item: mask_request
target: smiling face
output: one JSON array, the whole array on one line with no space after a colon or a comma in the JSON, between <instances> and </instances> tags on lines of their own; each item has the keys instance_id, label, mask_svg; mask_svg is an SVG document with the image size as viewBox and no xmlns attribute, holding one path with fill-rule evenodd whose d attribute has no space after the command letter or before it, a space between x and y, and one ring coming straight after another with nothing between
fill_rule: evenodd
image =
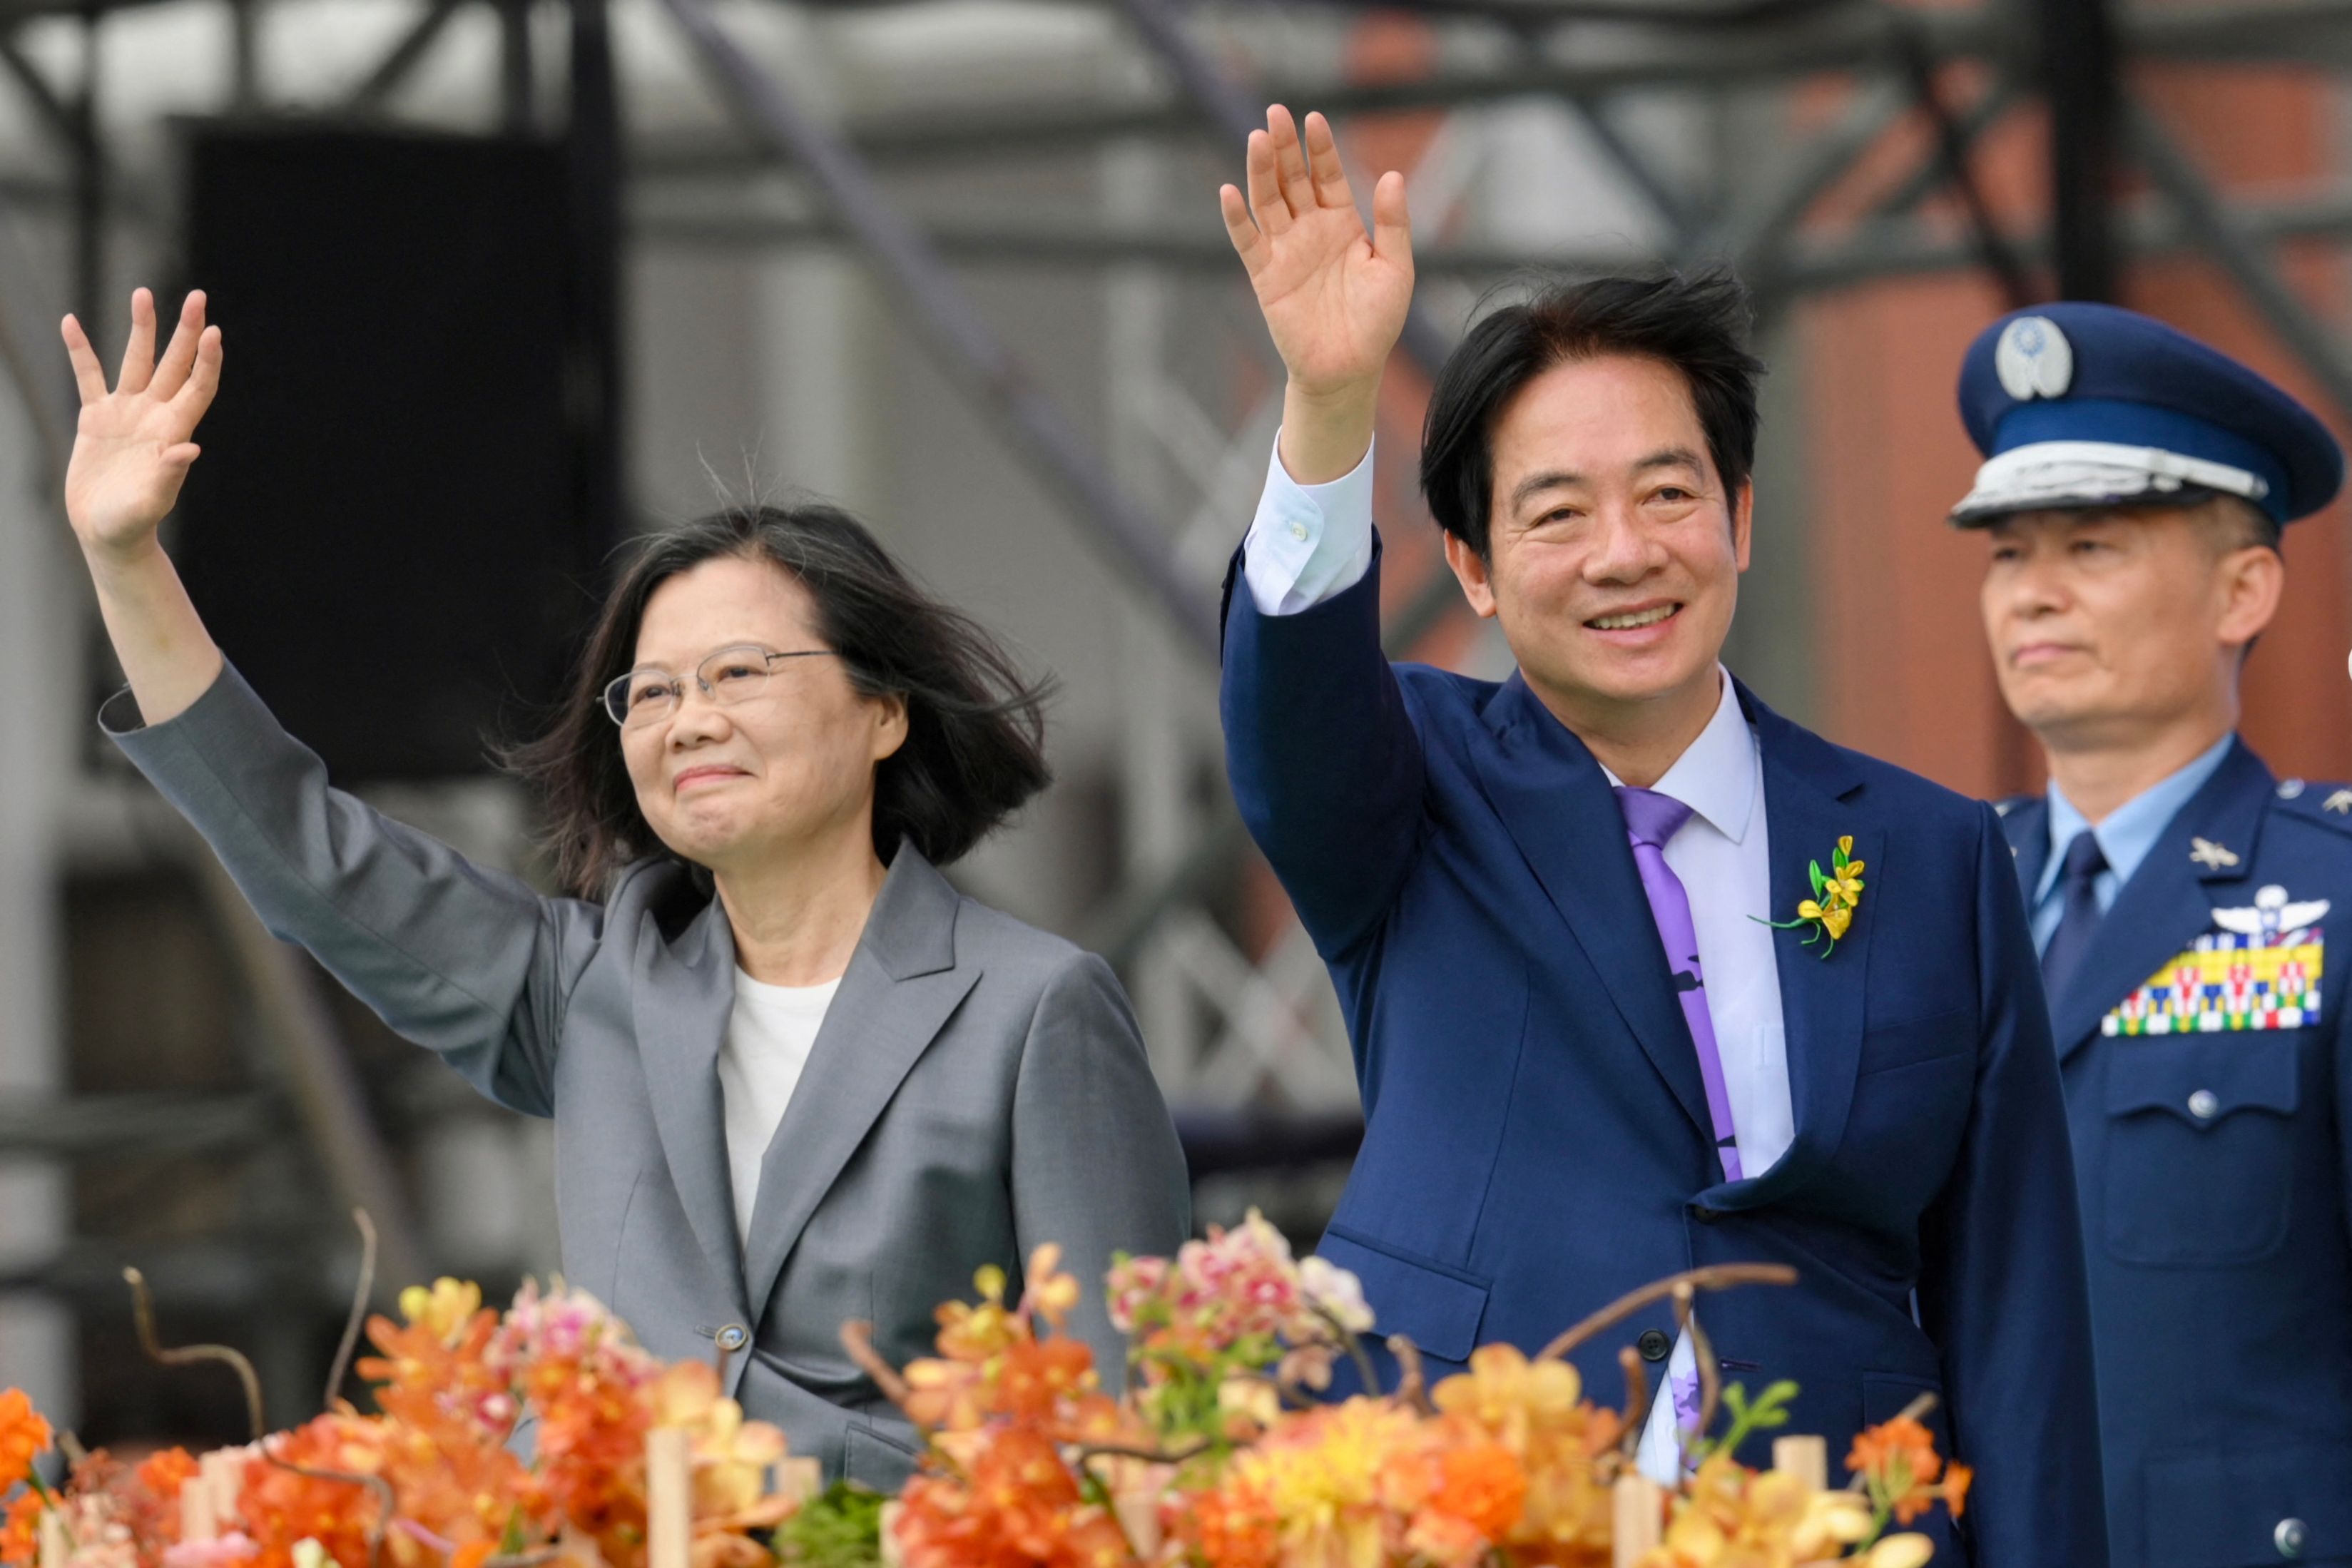
<instances>
[{"instance_id":1,"label":"smiling face","mask_svg":"<svg viewBox=\"0 0 2352 1568\"><path fill-rule=\"evenodd\" d=\"M2200 507L2059 510L2019 513L1999 520L1988 529L1990 557L1979 600L2000 690L2016 716L2056 751L2130 745L2176 726L2207 729L2235 723L2235 676L2246 646L2271 621L2283 586L2283 566L2274 550L2240 542L2243 533L2217 502Z\"/></svg>"},{"instance_id":2,"label":"smiling face","mask_svg":"<svg viewBox=\"0 0 2352 1568\"><path fill-rule=\"evenodd\" d=\"M1702 725L1717 701L1716 666L1732 618L1739 574L1748 563L1751 489L1728 492L1717 472L1683 373L1662 361L1622 354L1562 362L1532 379L1504 405L1493 426L1489 542L1485 558L1449 533L1447 553L1476 612L1496 617L1530 687L1575 727L1604 728L1643 710L1692 705Z\"/></svg>"},{"instance_id":3,"label":"smiling face","mask_svg":"<svg viewBox=\"0 0 2352 1568\"><path fill-rule=\"evenodd\" d=\"M665 580L647 600L633 657L635 668L656 668L680 678L685 699L667 718L619 733L638 807L659 839L677 854L719 873L837 843L844 835L870 836L877 764L903 744L908 729L904 703L856 692L840 658L780 659L758 696L724 706L700 689L692 672L710 652L739 644L781 653L824 647L816 603L797 580L770 561L724 555Z\"/></svg>"}]
</instances>

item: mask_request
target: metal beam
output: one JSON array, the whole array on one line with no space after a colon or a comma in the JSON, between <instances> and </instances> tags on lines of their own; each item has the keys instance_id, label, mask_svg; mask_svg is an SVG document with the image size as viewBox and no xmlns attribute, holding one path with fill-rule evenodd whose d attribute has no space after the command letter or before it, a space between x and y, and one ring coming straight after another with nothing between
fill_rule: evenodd
<instances>
[{"instance_id":1,"label":"metal beam","mask_svg":"<svg viewBox=\"0 0 2352 1568\"><path fill-rule=\"evenodd\" d=\"M12 1157L114 1160L128 1156L167 1158L251 1148L288 1128L288 1109L275 1094L244 1090L198 1094L141 1092L63 1097L14 1094L0 1098L0 1151Z\"/></svg>"},{"instance_id":2,"label":"metal beam","mask_svg":"<svg viewBox=\"0 0 2352 1568\"><path fill-rule=\"evenodd\" d=\"M34 106L35 116L61 147L70 151L79 133L75 112L40 70L24 55L12 32L0 31L0 66Z\"/></svg>"},{"instance_id":3,"label":"metal beam","mask_svg":"<svg viewBox=\"0 0 2352 1568\"><path fill-rule=\"evenodd\" d=\"M2124 106L2126 131L2139 164L2177 209L2188 233L2232 281L2335 404L2340 418L2352 421L2352 363L2341 341L2295 293L2247 226L2231 215L2197 165L2143 102L2128 98Z\"/></svg>"},{"instance_id":4,"label":"metal beam","mask_svg":"<svg viewBox=\"0 0 2352 1568\"><path fill-rule=\"evenodd\" d=\"M1084 269L1141 263L1210 276L1228 275L1232 254L1222 232L1165 228L1145 229L1039 217L1017 225L940 219L923 226L925 240L943 257L968 264ZM1982 264L1981 240L1944 222L1882 217L1826 238L1794 237L1779 263L1781 291L1819 294L1881 278L1950 271ZM851 237L836 220L740 212L680 211L667 205L638 205L630 229L640 243L735 248L848 244ZM1484 283L1521 272L1601 275L1658 263L1660 257L1643 247L1612 243L1571 249L1453 244L1429 246L1416 254L1418 275ZM2254 242L2352 238L2352 186L2293 198L2232 205L2233 223ZM2122 210L2119 233L2127 254L2137 257L2177 254L2197 243L2173 212L2143 199ZM2001 235L2022 267L2045 264L2052 251L2046 230Z\"/></svg>"},{"instance_id":5,"label":"metal beam","mask_svg":"<svg viewBox=\"0 0 2352 1568\"><path fill-rule=\"evenodd\" d=\"M1212 121L1227 140L1229 155L1238 155L1250 134L1265 126L1264 107L1229 79L1192 37L1170 0L1120 0L1131 26L1174 78L1182 94ZM1420 303L1410 305L1398 344L1428 378L1434 379L1452 349L1452 338Z\"/></svg>"},{"instance_id":6,"label":"metal beam","mask_svg":"<svg viewBox=\"0 0 2352 1568\"><path fill-rule=\"evenodd\" d=\"M1364 85L1276 74L1261 79L1255 97L1344 116L1675 88L1720 89L1832 73L1892 74L1904 68L1884 16L1866 10L1833 14L1751 34L1727 32L1694 37L1667 30L1614 30L1606 47L1547 58L1526 52L1492 70L1450 69L1416 80ZM1124 137L1207 138L1225 132L1190 100L1169 100L1047 103L953 113L894 113L887 119L846 121L842 136L871 162L963 160L1045 153ZM2352 64L2352 0L2263 0L2252 4L2134 7L2118 22L2123 47L2134 58L2248 65ZM1961 9L1918 10L1903 17L1937 66L1961 59L1986 63L2008 78L2030 69L2030 42L1989 5ZM703 141L650 144L642 149L637 167L651 174L729 174L767 166L774 155L753 145Z\"/></svg>"},{"instance_id":7,"label":"metal beam","mask_svg":"<svg viewBox=\"0 0 2352 1568\"><path fill-rule=\"evenodd\" d=\"M863 164L838 136L805 113L720 27L702 0L661 0L729 98L773 146L805 170L888 284L912 309L907 321L1037 475L1066 501L1112 563L1147 591L1196 653L1213 664L1219 641L1211 596L1178 560L1167 532L1120 492L1069 420L968 300L955 279L912 223L886 199Z\"/></svg>"},{"instance_id":8,"label":"metal beam","mask_svg":"<svg viewBox=\"0 0 2352 1568\"><path fill-rule=\"evenodd\" d=\"M434 0L346 100L345 112L364 115L379 112L423 59L458 9L459 0Z\"/></svg>"},{"instance_id":9,"label":"metal beam","mask_svg":"<svg viewBox=\"0 0 2352 1568\"><path fill-rule=\"evenodd\" d=\"M2116 298L2118 268L2109 213L2115 193L2115 153L2119 87L2118 42L2107 0L2039 0L2030 7L2037 22L2039 82L2047 104L2049 158L2059 295L2064 299L2106 301Z\"/></svg>"}]
</instances>

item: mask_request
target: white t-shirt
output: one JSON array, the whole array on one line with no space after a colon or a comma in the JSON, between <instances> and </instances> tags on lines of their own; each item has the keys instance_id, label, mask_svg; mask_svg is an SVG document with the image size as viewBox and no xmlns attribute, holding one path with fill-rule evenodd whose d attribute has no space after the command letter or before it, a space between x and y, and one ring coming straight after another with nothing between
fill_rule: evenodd
<instances>
[{"instance_id":1,"label":"white t-shirt","mask_svg":"<svg viewBox=\"0 0 2352 1568\"><path fill-rule=\"evenodd\" d=\"M839 981L798 987L774 985L754 980L738 967L731 1012L717 1063L724 1107L724 1125L739 1243L747 1249L762 1163L800 1079Z\"/></svg>"}]
</instances>

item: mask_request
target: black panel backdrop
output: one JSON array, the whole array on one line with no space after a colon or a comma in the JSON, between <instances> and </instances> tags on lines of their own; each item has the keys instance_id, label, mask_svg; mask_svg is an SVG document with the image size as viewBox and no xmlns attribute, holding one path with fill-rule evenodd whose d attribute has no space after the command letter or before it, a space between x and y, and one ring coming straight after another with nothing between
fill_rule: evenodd
<instances>
[{"instance_id":1,"label":"black panel backdrop","mask_svg":"<svg viewBox=\"0 0 2352 1568\"><path fill-rule=\"evenodd\" d=\"M223 647L294 733L320 752L339 779L441 776L482 769L486 738L518 734L554 699L609 540L592 519L613 509L582 503L595 399L605 384L578 347L564 154L559 143L364 131L204 128L189 141L186 264L226 335L224 388L198 436L205 451L183 493L176 551L195 601Z\"/></svg>"}]
</instances>

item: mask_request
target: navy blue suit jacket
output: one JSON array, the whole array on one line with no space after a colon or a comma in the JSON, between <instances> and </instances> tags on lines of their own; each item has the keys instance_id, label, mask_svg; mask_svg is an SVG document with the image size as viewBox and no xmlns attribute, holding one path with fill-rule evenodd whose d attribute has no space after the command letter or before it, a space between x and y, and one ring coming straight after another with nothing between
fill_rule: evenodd
<instances>
[{"instance_id":1,"label":"navy blue suit jacket","mask_svg":"<svg viewBox=\"0 0 2352 1568\"><path fill-rule=\"evenodd\" d=\"M2052 998L2087 1237L2115 1561L2160 1568L2229 1568L2285 1560L2283 1545L2300 1534L2302 1561L2352 1564L2352 1239L2347 1239L2347 1184L2352 1184L2352 1050L2342 1018L2345 981L2352 975L2352 794L2332 785L2282 784L2242 742L2179 814L2117 896L2068 989ZM2214 910L2248 908L2272 885L2294 900L2327 900L2318 1020L2295 1028L2108 1036L2104 1018L2216 923ZM2003 820L2025 889L2037 886L2049 855L2046 804L2038 798L2012 807Z\"/></svg>"},{"instance_id":2,"label":"navy blue suit jacket","mask_svg":"<svg viewBox=\"0 0 2352 1568\"><path fill-rule=\"evenodd\" d=\"M1790 1431L1825 1435L1839 1469L1853 1433L1934 1391L1939 1446L1979 1468L1966 1526L1974 1562L1998 1568L2098 1568L2106 1559L2084 1264L2060 1090L2032 948L1993 810L1811 735L1739 691L1761 743L1776 911L1810 896L1805 866L1850 834L1869 883L1852 931L1826 961L1785 931L1779 963L1795 1120L1795 1144L1770 1171L1727 1184L1716 1161L1697 1062L1610 785L1590 752L1516 677L1499 685L1384 659L1378 640L1378 564L1360 584L1297 616L1265 617L1228 578L1223 704L1231 782L1240 808L1329 967L1351 1033L1367 1126L1362 1150L1319 1251L1360 1276L1382 1331L1407 1333L1442 1375L1486 1341L1533 1348L1622 1292L1693 1266L1744 1260L1792 1264L1800 1283L1707 1297L1702 1316L1729 1381L1801 1383ZM1615 1404L1618 1348L1649 1329L1659 1354L1675 1325L1662 1306L1579 1355L1587 1387Z\"/></svg>"}]
</instances>

